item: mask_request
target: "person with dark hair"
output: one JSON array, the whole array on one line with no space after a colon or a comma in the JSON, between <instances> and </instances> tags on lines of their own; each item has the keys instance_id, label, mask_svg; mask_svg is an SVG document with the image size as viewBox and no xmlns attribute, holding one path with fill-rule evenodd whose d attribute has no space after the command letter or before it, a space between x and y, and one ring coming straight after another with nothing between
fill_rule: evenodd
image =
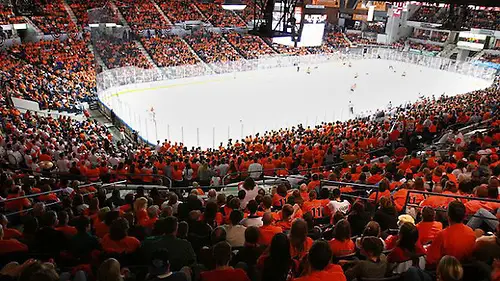
<instances>
[{"instance_id":1,"label":"person with dark hair","mask_svg":"<svg viewBox=\"0 0 500 281\"><path fill-rule=\"evenodd\" d=\"M438 261L445 255L449 255L453 256L459 260L464 260L470 257L474 249L476 237L474 231L469 227L463 224L466 212L466 209L464 205L461 201L456 200L448 203L448 210L447 214L448 218L449 226L437 234L434 240L427 250L427 261L428 265L433 266L437 265Z\"/></svg>"},{"instance_id":2,"label":"person with dark hair","mask_svg":"<svg viewBox=\"0 0 500 281\"><path fill-rule=\"evenodd\" d=\"M243 248L239 250L231 262L232 266L244 267L250 279L254 280L256 276L256 267L257 259L260 257L264 250L264 248L258 244L259 236L259 228L255 226L251 226L246 228L245 233L245 243Z\"/></svg>"},{"instance_id":3,"label":"person with dark hair","mask_svg":"<svg viewBox=\"0 0 500 281\"><path fill-rule=\"evenodd\" d=\"M291 229L292 223L292 215L294 214L294 210L293 206L289 204L285 204L282 209L281 212L281 216L282 214L281 220L276 223L276 226L280 227L283 231L286 231Z\"/></svg>"},{"instance_id":4,"label":"person with dark hair","mask_svg":"<svg viewBox=\"0 0 500 281\"><path fill-rule=\"evenodd\" d=\"M346 277L343 272L342 268L338 265L331 263L332 257L332 252L327 242L323 240L317 240L312 246L309 252L308 259L308 263L310 271L308 274L294 280L299 281L309 281L328 280L345 281Z\"/></svg>"},{"instance_id":5,"label":"person with dark hair","mask_svg":"<svg viewBox=\"0 0 500 281\"><path fill-rule=\"evenodd\" d=\"M178 226L178 221L176 217L166 217L166 218L158 221L155 227L161 235L147 237L142 243L140 253L144 260L149 260L153 252L157 249L166 249L170 254L170 265L172 271L179 271L184 266L188 266L192 264L196 261L196 256L191 244L187 241L176 237Z\"/></svg>"},{"instance_id":6,"label":"person with dark hair","mask_svg":"<svg viewBox=\"0 0 500 281\"><path fill-rule=\"evenodd\" d=\"M55 229L62 232L69 238L70 238L76 234L77 232L76 228L68 225L69 221L69 216L68 212L63 210L64 211L60 211L58 215L59 220L59 224Z\"/></svg>"},{"instance_id":7,"label":"person with dark hair","mask_svg":"<svg viewBox=\"0 0 500 281\"><path fill-rule=\"evenodd\" d=\"M340 219L336 224L334 230L334 238L329 241L329 245L332 251L332 255L335 257L343 256L351 254L356 251L354 242L351 239L351 231L349 222L344 219Z\"/></svg>"},{"instance_id":8,"label":"person with dark hair","mask_svg":"<svg viewBox=\"0 0 500 281\"><path fill-rule=\"evenodd\" d=\"M45 253L52 254L58 256L61 251L68 249L68 239L63 232L54 230L58 223L57 214L53 211L48 211L43 214L40 228L37 232L35 236L35 243L32 250Z\"/></svg>"},{"instance_id":9,"label":"person with dark hair","mask_svg":"<svg viewBox=\"0 0 500 281\"><path fill-rule=\"evenodd\" d=\"M386 258L382 253L384 246L381 240L377 237L370 236L362 237L361 248L361 254L365 256L367 260L362 260L353 262L354 266L348 269L345 273L347 280L350 280L364 278L381 278L385 277L388 273L389 267L387 263Z\"/></svg>"},{"instance_id":10,"label":"person with dark hair","mask_svg":"<svg viewBox=\"0 0 500 281\"><path fill-rule=\"evenodd\" d=\"M240 247L244 246L245 241L245 237L244 232L245 234L246 227L240 224L243 218L243 213L239 210L233 210L230 215L230 224L225 226L227 234L227 241L231 246L232 247Z\"/></svg>"},{"instance_id":11,"label":"person with dark hair","mask_svg":"<svg viewBox=\"0 0 500 281\"><path fill-rule=\"evenodd\" d=\"M398 214L395 207L390 198L382 197L379 201L379 206L378 210L374 214L373 220L379 223L382 232L391 229L395 229L399 226L397 225L398 219Z\"/></svg>"},{"instance_id":12,"label":"person with dark hair","mask_svg":"<svg viewBox=\"0 0 500 281\"><path fill-rule=\"evenodd\" d=\"M443 228L442 222L435 221L435 210L431 207L427 206L422 209L422 221L416 225L417 229L419 233L419 242L423 245L425 245L432 242L436 236Z\"/></svg>"},{"instance_id":13,"label":"person with dark hair","mask_svg":"<svg viewBox=\"0 0 500 281\"><path fill-rule=\"evenodd\" d=\"M420 268L421 269L425 269L425 260L424 256L426 253L423 247L418 241L418 231L414 224L410 222L405 222L400 226L399 231L397 245L390 253L387 258L388 262L393 263L398 263L397 267L392 271L395 273L400 274L407 271L412 265Z\"/></svg>"},{"instance_id":14,"label":"person with dark hair","mask_svg":"<svg viewBox=\"0 0 500 281\"><path fill-rule=\"evenodd\" d=\"M261 217L257 215L258 207L258 203L254 200L250 200L247 205L247 209L249 213L248 217L242 220L241 223L243 226L247 227L251 226L255 226L259 227L263 225Z\"/></svg>"},{"instance_id":15,"label":"person with dark hair","mask_svg":"<svg viewBox=\"0 0 500 281\"><path fill-rule=\"evenodd\" d=\"M356 201L353 205L351 210L347 218L348 222L350 223L352 235L357 236L361 235L366 225L370 220L370 214L366 211L365 204L360 201Z\"/></svg>"},{"instance_id":16,"label":"person with dark hair","mask_svg":"<svg viewBox=\"0 0 500 281\"><path fill-rule=\"evenodd\" d=\"M292 258L298 258L299 260L307 254L313 243L313 240L306 235L308 234L307 223L302 219L296 219L292 224L290 231L289 236L291 247L290 251Z\"/></svg>"},{"instance_id":17,"label":"person with dark hair","mask_svg":"<svg viewBox=\"0 0 500 281\"><path fill-rule=\"evenodd\" d=\"M248 203L251 201L249 200L254 200L258 193L259 188L252 177L247 177L244 181L240 188L242 189L239 189L245 191L245 195L244 199L241 199L241 204L242 208L246 208Z\"/></svg>"},{"instance_id":18,"label":"person with dark hair","mask_svg":"<svg viewBox=\"0 0 500 281\"><path fill-rule=\"evenodd\" d=\"M139 240L134 237L128 235L129 224L127 220L123 218L117 218L111 225L109 234L106 234L101 241L101 245L104 251L108 253L133 253L138 249L141 244Z\"/></svg>"},{"instance_id":19,"label":"person with dark hair","mask_svg":"<svg viewBox=\"0 0 500 281\"><path fill-rule=\"evenodd\" d=\"M339 211L345 215L349 212L351 205L348 201L344 199L343 201L341 198L341 192L340 188L337 188L333 189L332 194L333 199L329 202L327 206L330 210L330 212L333 216L337 211Z\"/></svg>"},{"instance_id":20,"label":"person with dark hair","mask_svg":"<svg viewBox=\"0 0 500 281\"><path fill-rule=\"evenodd\" d=\"M239 268L234 268L229 265L231 258L232 251L230 246L227 242L223 241L216 244L213 248L213 254L215 262L216 267L214 270L202 272L200 275L200 280L203 281L251 281L245 272L245 271Z\"/></svg>"},{"instance_id":21,"label":"person with dark hair","mask_svg":"<svg viewBox=\"0 0 500 281\"><path fill-rule=\"evenodd\" d=\"M181 271L173 272L170 269L170 257L169 252L165 249L158 249L152 253L150 262L149 267L148 277L145 279L148 281L186 281L190 280L185 272Z\"/></svg>"},{"instance_id":22,"label":"person with dark hair","mask_svg":"<svg viewBox=\"0 0 500 281\"><path fill-rule=\"evenodd\" d=\"M101 249L101 246L97 237L90 234L90 219L85 216L79 216L74 221L77 232L69 241L70 245L70 251L73 256L83 261L90 261L92 251Z\"/></svg>"},{"instance_id":23,"label":"person with dark hair","mask_svg":"<svg viewBox=\"0 0 500 281\"><path fill-rule=\"evenodd\" d=\"M292 259L290 252L290 243L287 235L278 232L272 239L269 247L263 255L258 259L257 266L260 270L261 274L261 281L287 281L292 280L297 270L296 265Z\"/></svg>"}]
</instances>

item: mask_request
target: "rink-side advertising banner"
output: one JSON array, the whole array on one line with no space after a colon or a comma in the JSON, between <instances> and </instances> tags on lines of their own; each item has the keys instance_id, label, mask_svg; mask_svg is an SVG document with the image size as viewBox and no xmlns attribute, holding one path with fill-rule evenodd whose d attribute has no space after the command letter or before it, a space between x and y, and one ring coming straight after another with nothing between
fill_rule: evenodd
<instances>
[{"instance_id":1,"label":"rink-side advertising banner","mask_svg":"<svg viewBox=\"0 0 500 281\"><path fill-rule=\"evenodd\" d=\"M297 31L299 35L298 39L297 46L301 47L320 46L322 43L324 32L325 25L327 20L326 10L324 6L318 5L308 5L304 8L300 10L300 23L298 20L297 22L299 25L299 30ZM274 38L273 42L285 45L294 46L295 42L292 41L290 37L284 37L280 38ZM299 14L297 10L295 15Z\"/></svg>"}]
</instances>

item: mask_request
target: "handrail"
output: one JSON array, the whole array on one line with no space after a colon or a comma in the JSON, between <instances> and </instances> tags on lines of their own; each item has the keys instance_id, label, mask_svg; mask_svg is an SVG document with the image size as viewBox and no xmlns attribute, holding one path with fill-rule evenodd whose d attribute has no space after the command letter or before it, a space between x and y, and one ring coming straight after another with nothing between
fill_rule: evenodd
<instances>
[{"instance_id":1,"label":"handrail","mask_svg":"<svg viewBox=\"0 0 500 281\"><path fill-rule=\"evenodd\" d=\"M55 190L48 191L32 194L31 194L13 198L9 198L2 200L0 200L0 203L2 203L19 200L23 199L36 197L52 193L58 193L63 191L66 189L59 189ZM102 184L102 182L95 182L97 183L90 184L86 184L78 186L78 188L85 187L89 186Z\"/></svg>"},{"instance_id":2,"label":"handrail","mask_svg":"<svg viewBox=\"0 0 500 281\"><path fill-rule=\"evenodd\" d=\"M415 190L408 190L408 192L405 199L405 203L403 207L403 209L406 213L406 208L409 206L416 207L420 207L419 205L413 204L410 203L410 194L412 193L416 194L429 195L438 196L457 199L461 199L477 201L483 201L487 202L500 203L500 199L482 198L474 197L459 195L454 195L438 193L434 192Z\"/></svg>"},{"instance_id":3,"label":"handrail","mask_svg":"<svg viewBox=\"0 0 500 281\"><path fill-rule=\"evenodd\" d=\"M30 208L17 211L11 213L5 214L7 217L10 216L27 212L31 211L35 208L34 207L30 207ZM125 183L127 182L125 181L119 181L117 182L104 184L100 187L106 187L118 184ZM58 201L45 204L45 207L47 207L58 204L60 204L63 202L60 200ZM86 196L97 193L97 191L93 191L95 192L88 192L80 195L85 196ZM15 199L20 199L18 198L17 198Z\"/></svg>"},{"instance_id":4,"label":"handrail","mask_svg":"<svg viewBox=\"0 0 500 281\"><path fill-rule=\"evenodd\" d=\"M356 183L352 183L335 181L325 180L321 180L320 183L320 187L322 183L328 183L334 185L347 185L355 187L358 187L366 189L377 189L378 191L378 186L374 185L362 184Z\"/></svg>"},{"instance_id":5,"label":"handrail","mask_svg":"<svg viewBox=\"0 0 500 281\"><path fill-rule=\"evenodd\" d=\"M156 177L168 179L169 183L169 187L172 188L172 179L164 175L156 174L145 174L125 173L127 174L122 174L120 175L131 176L143 176Z\"/></svg>"}]
</instances>

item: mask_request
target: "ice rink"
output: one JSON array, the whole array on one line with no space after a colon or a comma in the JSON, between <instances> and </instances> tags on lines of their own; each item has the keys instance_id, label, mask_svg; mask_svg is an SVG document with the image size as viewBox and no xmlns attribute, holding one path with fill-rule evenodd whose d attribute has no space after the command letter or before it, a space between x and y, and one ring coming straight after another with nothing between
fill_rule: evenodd
<instances>
[{"instance_id":1,"label":"ice rink","mask_svg":"<svg viewBox=\"0 0 500 281\"><path fill-rule=\"evenodd\" d=\"M480 79L453 73L400 62L381 60L353 60L350 67L339 62L323 64L311 68L311 73L307 74L307 67L303 66L298 73L296 68L280 68L214 76L192 78L161 82L158 86L119 93L113 97L114 103L120 105L119 116L146 139L153 143L157 140L169 139L173 142L182 142L189 147L198 146L205 148L217 147L220 142L226 143L228 138L237 139L260 132L302 124L310 127L325 121L343 120L355 117L349 113L349 100L353 105L355 115L386 108L389 102L394 106L417 100L419 96L443 95L454 95L488 87L490 82ZM350 91L355 83L355 91Z\"/></svg>"}]
</instances>

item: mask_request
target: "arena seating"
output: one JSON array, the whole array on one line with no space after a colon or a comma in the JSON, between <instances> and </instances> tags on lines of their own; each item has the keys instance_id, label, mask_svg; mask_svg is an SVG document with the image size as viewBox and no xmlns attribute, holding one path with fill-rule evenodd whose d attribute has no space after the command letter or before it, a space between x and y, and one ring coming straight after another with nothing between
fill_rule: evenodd
<instances>
[{"instance_id":1,"label":"arena seating","mask_svg":"<svg viewBox=\"0 0 500 281\"><path fill-rule=\"evenodd\" d=\"M365 38L362 38L361 34L353 33L347 33L346 35L351 42L358 45L378 45L378 43L376 41Z\"/></svg>"},{"instance_id":2,"label":"arena seating","mask_svg":"<svg viewBox=\"0 0 500 281\"><path fill-rule=\"evenodd\" d=\"M441 23L444 19L443 17L439 17L437 12L441 9L440 7L430 6L421 6L413 15L410 19L412 21L424 22L433 23Z\"/></svg>"},{"instance_id":3,"label":"arena seating","mask_svg":"<svg viewBox=\"0 0 500 281\"><path fill-rule=\"evenodd\" d=\"M476 28L494 30L500 30L500 12L496 11L478 10L471 10L468 19L468 26L472 28Z\"/></svg>"},{"instance_id":4,"label":"arena seating","mask_svg":"<svg viewBox=\"0 0 500 281\"><path fill-rule=\"evenodd\" d=\"M71 20L69 15L64 7L62 0L56 0L47 2L40 0L34 0L37 9L40 9L44 16L37 15L29 17L37 27L45 34L56 34L77 32L77 28Z\"/></svg>"},{"instance_id":5,"label":"arena seating","mask_svg":"<svg viewBox=\"0 0 500 281\"><path fill-rule=\"evenodd\" d=\"M118 15L115 13L109 4L109 1L101 0L94 1L76 0L67 0L69 5L76 17L78 22L82 27L86 27L91 23L119 23ZM89 22L89 15L88 10L91 10L94 9L95 14L91 17L93 17Z\"/></svg>"},{"instance_id":6,"label":"arena seating","mask_svg":"<svg viewBox=\"0 0 500 281\"><path fill-rule=\"evenodd\" d=\"M226 39L247 59L255 59L261 56L276 54L271 47L267 44L259 37L247 34L240 34L235 32L231 32L225 35Z\"/></svg>"},{"instance_id":7,"label":"arena seating","mask_svg":"<svg viewBox=\"0 0 500 281\"><path fill-rule=\"evenodd\" d=\"M255 9L254 5L255 5L254 1L244 0L245 1L241 1L246 4L246 8L241 11L236 11L237 14L242 18L245 23L247 23L251 22L254 18L254 9ZM259 13L262 11L261 10L260 6L257 6L257 12Z\"/></svg>"},{"instance_id":8,"label":"arena seating","mask_svg":"<svg viewBox=\"0 0 500 281\"><path fill-rule=\"evenodd\" d=\"M123 16L130 26L134 31L141 31L149 29L158 30L164 29L168 29L170 25L155 7L152 2L148 1L137 3L137 1L131 0L126 0L122 1L117 1L116 4Z\"/></svg>"},{"instance_id":9,"label":"arena seating","mask_svg":"<svg viewBox=\"0 0 500 281\"><path fill-rule=\"evenodd\" d=\"M172 1L164 0L156 0L156 2L161 8L166 15L172 23L178 23L187 21L191 21L204 20L203 15L198 12L191 1L179 0Z\"/></svg>"},{"instance_id":10,"label":"arena seating","mask_svg":"<svg viewBox=\"0 0 500 281\"><path fill-rule=\"evenodd\" d=\"M499 148L500 142L499 79L488 88L458 95L421 98L412 103L378 110L375 115L359 119L317 124L313 127L296 126L249 136L216 149L203 150L167 140L154 147L111 133L109 127L91 118L80 121L67 117L56 117L9 107L9 96L38 101L42 109L77 111L77 104L95 95L94 59L88 48L89 35L85 33L82 38L24 43L0 52L0 76L5 87L0 92L0 281L93 281L148 281L169 279L179 281L218 281L419 280L408 277L412 272L422 279L447 281L449 277L464 281L489 280L498 281L500 251ZM204 62L213 63L251 59L270 54L299 55L330 53L349 46L342 34L327 32L322 47L295 48L278 45L247 34L198 31L184 39ZM154 68L138 47L141 43L157 66L164 67L199 63L186 44L176 35L136 36L138 42L105 36L92 42L96 52L108 68L132 66L143 68ZM169 28L152 3L127 0L117 4L134 31ZM61 2L39 2L45 11L54 11L54 16L39 17L36 23L47 34L73 29L62 15ZM156 1L172 23L199 18L193 2ZM217 26L239 25L242 21L233 14L199 4L207 19ZM99 4L72 0L70 4L82 26L87 22L84 9ZM440 46L410 43L411 49L439 51ZM236 196L229 194L226 183L238 184ZM374 44L365 39L350 36L354 44ZM482 59L500 64L498 56L486 54ZM422 7L418 18L428 18L433 12ZM0 13L0 21L11 21L10 14ZM392 45L400 49L404 41ZM265 176L267 184L258 182Z\"/></svg>"},{"instance_id":11,"label":"arena seating","mask_svg":"<svg viewBox=\"0 0 500 281\"><path fill-rule=\"evenodd\" d=\"M438 45L430 44L425 44L413 42L409 41L411 42L409 44L411 49L419 50L423 50L431 52L441 52L443 49L443 47Z\"/></svg>"},{"instance_id":12,"label":"arena seating","mask_svg":"<svg viewBox=\"0 0 500 281\"><path fill-rule=\"evenodd\" d=\"M196 5L204 15L207 20L211 22L214 26L219 27L242 27L246 24L235 14L231 11L223 9L221 6L213 3L206 3L208 4L201 3L197 3Z\"/></svg>"},{"instance_id":13,"label":"arena seating","mask_svg":"<svg viewBox=\"0 0 500 281\"><path fill-rule=\"evenodd\" d=\"M196 56L192 54L187 45L177 36L167 35L160 36L162 37L141 38L141 42L144 47L150 55L154 61L157 66L162 67L166 67L183 65L187 65L199 63L199 61Z\"/></svg>"},{"instance_id":14,"label":"arena seating","mask_svg":"<svg viewBox=\"0 0 500 281\"><path fill-rule=\"evenodd\" d=\"M191 46L200 57L203 60L208 63L231 61L234 61L242 59L241 55L219 34L210 32L205 32L199 31L192 35L187 36L184 38L188 44L192 45Z\"/></svg>"},{"instance_id":15,"label":"arena seating","mask_svg":"<svg viewBox=\"0 0 500 281\"><path fill-rule=\"evenodd\" d=\"M485 54L479 59L482 60L487 61L495 63L500 64L500 55L490 54Z\"/></svg>"},{"instance_id":16,"label":"arena seating","mask_svg":"<svg viewBox=\"0 0 500 281\"><path fill-rule=\"evenodd\" d=\"M24 23L25 21L23 17L16 17L11 8L2 4L0 4L0 25L6 25L20 23Z\"/></svg>"},{"instance_id":17,"label":"arena seating","mask_svg":"<svg viewBox=\"0 0 500 281\"><path fill-rule=\"evenodd\" d=\"M136 42L126 42L120 39L116 39L108 38L110 39L96 41L94 45L96 50L101 58L102 58L107 67L111 69L120 67L133 66L141 68L151 68L153 67L139 49Z\"/></svg>"}]
</instances>

